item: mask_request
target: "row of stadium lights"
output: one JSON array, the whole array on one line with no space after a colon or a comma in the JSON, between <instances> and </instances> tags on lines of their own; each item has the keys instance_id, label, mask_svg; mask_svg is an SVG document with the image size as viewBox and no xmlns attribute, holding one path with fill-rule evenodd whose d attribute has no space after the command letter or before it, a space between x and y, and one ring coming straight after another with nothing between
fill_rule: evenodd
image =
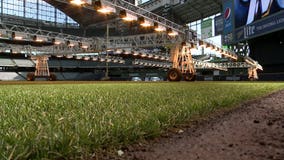
<instances>
[{"instance_id":1,"label":"row of stadium lights","mask_svg":"<svg viewBox=\"0 0 284 160\"><path fill-rule=\"evenodd\" d=\"M158 60L165 61L169 61L169 57L167 56L163 56L155 54L146 53L142 53L137 51L129 51L121 50L117 50L113 53L117 54L128 55L132 55L132 56L144 58Z\"/></svg>"},{"instance_id":2,"label":"row of stadium lights","mask_svg":"<svg viewBox=\"0 0 284 160\"><path fill-rule=\"evenodd\" d=\"M178 35L178 32L175 31L171 28L167 28L164 26L156 22L152 22L152 21L147 19L144 17L136 17L138 16L133 13L130 13L125 10L121 10L119 14L120 18L126 21L138 21L139 24L143 27L154 27L154 30L158 32L167 32L169 36L174 36ZM199 46L206 48L208 48L225 56L234 60L237 60L238 56L214 45L201 40L199 42ZM106 14L113 13L117 12L116 11L116 9L110 6L105 5L100 1L96 1L93 6L98 12ZM69 0L71 4L77 5L81 6L87 4L86 0ZM197 49L196 45L192 45L192 46L193 51L196 47ZM133 56L135 54L134 52Z\"/></svg>"},{"instance_id":3,"label":"row of stadium lights","mask_svg":"<svg viewBox=\"0 0 284 160\"><path fill-rule=\"evenodd\" d=\"M170 63L160 62L150 61L146 60L136 59L133 63L133 64L138 65L140 65L150 67L157 67L166 68L170 68L172 65Z\"/></svg>"},{"instance_id":4,"label":"row of stadium lights","mask_svg":"<svg viewBox=\"0 0 284 160\"><path fill-rule=\"evenodd\" d=\"M234 60L237 60L238 58L239 57L235 54L230 52L229 51L222 48L216 46L207 42L200 40L199 41L199 46L204 48L211 49L211 50L221 54L222 55L226 57L230 58Z\"/></svg>"},{"instance_id":5,"label":"row of stadium lights","mask_svg":"<svg viewBox=\"0 0 284 160\"><path fill-rule=\"evenodd\" d=\"M125 62L125 60L115 57L110 58L95 56L80 56L76 55L78 56L70 55L58 55L55 57L60 58L74 59L87 61L102 62L108 62L117 63L124 64Z\"/></svg>"},{"instance_id":6,"label":"row of stadium lights","mask_svg":"<svg viewBox=\"0 0 284 160\"><path fill-rule=\"evenodd\" d=\"M22 41L31 41L39 43L43 43L47 42L52 43L55 45L58 45L65 44L69 47L73 47L78 46L83 49L87 49L91 47L90 43L83 40L79 41L73 40L67 40L58 38L54 38L50 40L49 39L48 37L41 35L36 35L36 34L29 36L29 34L27 33L18 32L16 31L10 33L12 34L7 34L6 32L8 31L4 30L1 30L0 33L0 37L5 38L7 37L13 39L11 40Z\"/></svg>"},{"instance_id":7,"label":"row of stadium lights","mask_svg":"<svg viewBox=\"0 0 284 160\"><path fill-rule=\"evenodd\" d=\"M123 20L128 22L132 22L136 21L143 27L154 27L154 30L158 32L168 32L166 33L170 36L174 36L178 35L178 32L171 28L168 28L164 26L163 25L153 21L145 18L146 17L139 17L134 13L130 13L130 12L125 10L121 10L119 13L119 17ZM97 11L104 14L109 14L114 13L116 12L116 8L104 4L100 1L95 1L93 5L92 3L92 7ZM70 3L78 6L82 6L88 4L90 4L85 1L87 0L69 0Z\"/></svg>"}]
</instances>

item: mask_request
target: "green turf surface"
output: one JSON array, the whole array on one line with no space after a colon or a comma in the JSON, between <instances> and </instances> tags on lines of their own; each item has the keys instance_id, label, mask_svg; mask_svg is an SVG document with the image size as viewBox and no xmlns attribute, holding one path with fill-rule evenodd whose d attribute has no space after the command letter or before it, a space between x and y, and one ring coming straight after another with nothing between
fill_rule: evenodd
<instances>
[{"instance_id":1,"label":"green turf surface","mask_svg":"<svg viewBox=\"0 0 284 160\"><path fill-rule=\"evenodd\" d=\"M97 150L107 147L114 147L129 144L141 139L158 136L163 130L176 124L184 122L192 117L201 115L203 116L215 110L230 107L250 99L265 95L284 88L284 83L252 83L248 82L236 83L215 82L171 83L166 82L160 83L132 83L122 82L118 83L112 82L81 84L69 82L69 84L38 84L22 85L18 83L11 85L0 85L0 159L41 159L45 158L52 159L64 158L69 159L74 158L79 159L83 159L87 157Z\"/></svg>"}]
</instances>

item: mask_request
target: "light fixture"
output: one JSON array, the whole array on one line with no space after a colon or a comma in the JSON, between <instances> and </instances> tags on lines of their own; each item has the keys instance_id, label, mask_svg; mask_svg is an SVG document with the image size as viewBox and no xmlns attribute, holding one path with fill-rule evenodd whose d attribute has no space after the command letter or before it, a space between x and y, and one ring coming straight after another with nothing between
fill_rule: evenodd
<instances>
[{"instance_id":1,"label":"light fixture","mask_svg":"<svg viewBox=\"0 0 284 160\"><path fill-rule=\"evenodd\" d=\"M16 32L12 32L12 39L17 40L23 40L24 38L25 36L26 38L26 35L21 33Z\"/></svg>"},{"instance_id":2,"label":"light fixture","mask_svg":"<svg viewBox=\"0 0 284 160\"><path fill-rule=\"evenodd\" d=\"M112 61L115 63L119 62L118 61L118 59L113 59Z\"/></svg>"},{"instance_id":3,"label":"light fixture","mask_svg":"<svg viewBox=\"0 0 284 160\"><path fill-rule=\"evenodd\" d=\"M125 62L125 60L119 60L119 62L120 64L124 64Z\"/></svg>"},{"instance_id":4,"label":"light fixture","mask_svg":"<svg viewBox=\"0 0 284 160\"><path fill-rule=\"evenodd\" d=\"M67 46L70 47L74 47L76 43L75 41L66 41Z\"/></svg>"},{"instance_id":5,"label":"light fixture","mask_svg":"<svg viewBox=\"0 0 284 160\"><path fill-rule=\"evenodd\" d=\"M128 13L128 12L125 11L127 10L121 10L119 15L121 19L125 20L126 21L136 21L138 19L136 15Z\"/></svg>"},{"instance_id":6,"label":"light fixture","mask_svg":"<svg viewBox=\"0 0 284 160\"><path fill-rule=\"evenodd\" d=\"M96 1L94 4L94 6L95 10L96 10L101 13L107 14L116 12L116 9L115 8L104 4L100 1Z\"/></svg>"},{"instance_id":7,"label":"light fixture","mask_svg":"<svg viewBox=\"0 0 284 160\"><path fill-rule=\"evenodd\" d=\"M100 62L104 62L106 59L102 57L98 60L100 60Z\"/></svg>"},{"instance_id":8,"label":"light fixture","mask_svg":"<svg viewBox=\"0 0 284 160\"><path fill-rule=\"evenodd\" d=\"M153 55L152 54L148 54L148 58L153 58Z\"/></svg>"},{"instance_id":9,"label":"light fixture","mask_svg":"<svg viewBox=\"0 0 284 160\"><path fill-rule=\"evenodd\" d=\"M34 35L33 38L34 41L37 42L42 42L47 41L47 38L42 36L36 35Z\"/></svg>"},{"instance_id":10,"label":"light fixture","mask_svg":"<svg viewBox=\"0 0 284 160\"><path fill-rule=\"evenodd\" d=\"M84 42L80 42L79 44L80 48L84 49L88 49L90 46L90 44Z\"/></svg>"},{"instance_id":11,"label":"light fixture","mask_svg":"<svg viewBox=\"0 0 284 160\"><path fill-rule=\"evenodd\" d=\"M179 33L170 28L168 28L167 31L168 35L171 36L177 36L178 34Z\"/></svg>"},{"instance_id":12,"label":"light fixture","mask_svg":"<svg viewBox=\"0 0 284 160\"><path fill-rule=\"evenodd\" d=\"M207 45L207 43L201 40L199 40L199 46L202 47L206 47Z\"/></svg>"},{"instance_id":13,"label":"light fixture","mask_svg":"<svg viewBox=\"0 0 284 160\"><path fill-rule=\"evenodd\" d=\"M166 31L166 27L163 26L158 24L157 22L154 22L154 30L158 32L161 32Z\"/></svg>"},{"instance_id":14,"label":"light fixture","mask_svg":"<svg viewBox=\"0 0 284 160\"><path fill-rule=\"evenodd\" d=\"M106 61L107 62L111 62L113 60L111 58L107 58Z\"/></svg>"},{"instance_id":15,"label":"light fixture","mask_svg":"<svg viewBox=\"0 0 284 160\"><path fill-rule=\"evenodd\" d=\"M96 56L95 56L91 59L94 61L98 61L98 57Z\"/></svg>"},{"instance_id":16,"label":"light fixture","mask_svg":"<svg viewBox=\"0 0 284 160\"><path fill-rule=\"evenodd\" d=\"M142 57L146 57L148 55L145 53L140 53L141 58Z\"/></svg>"},{"instance_id":17,"label":"light fixture","mask_svg":"<svg viewBox=\"0 0 284 160\"><path fill-rule=\"evenodd\" d=\"M65 56L68 60L69 59L73 58L73 55L67 55Z\"/></svg>"},{"instance_id":18,"label":"light fixture","mask_svg":"<svg viewBox=\"0 0 284 160\"><path fill-rule=\"evenodd\" d=\"M83 57L82 56L78 56L77 54L76 58L77 60L81 60Z\"/></svg>"},{"instance_id":19,"label":"light fixture","mask_svg":"<svg viewBox=\"0 0 284 160\"><path fill-rule=\"evenodd\" d=\"M135 51L133 53L134 56L138 56L139 54L139 52Z\"/></svg>"},{"instance_id":20,"label":"light fixture","mask_svg":"<svg viewBox=\"0 0 284 160\"><path fill-rule=\"evenodd\" d=\"M85 56L83 59L87 61L88 60L90 60L90 57L89 56Z\"/></svg>"},{"instance_id":21,"label":"light fixture","mask_svg":"<svg viewBox=\"0 0 284 160\"><path fill-rule=\"evenodd\" d=\"M86 3L86 1L82 0L70 0L70 3L76 5L80 6Z\"/></svg>"},{"instance_id":22,"label":"light fixture","mask_svg":"<svg viewBox=\"0 0 284 160\"><path fill-rule=\"evenodd\" d=\"M121 49L116 49L114 53L116 54L120 54L124 51Z\"/></svg>"},{"instance_id":23,"label":"light fixture","mask_svg":"<svg viewBox=\"0 0 284 160\"><path fill-rule=\"evenodd\" d=\"M191 54L192 52L196 52L197 50L197 45L192 42L190 44L190 50Z\"/></svg>"},{"instance_id":24,"label":"light fixture","mask_svg":"<svg viewBox=\"0 0 284 160\"><path fill-rule=\"evenodd\" d=\"M215 47L215 51L219 52L218 51L221 49L219 47Z\"/></svg>"},{"instance_id":25,"label":"light fixture","mask_svg":"<svg viewBox=\"0 0 284 160\"><path fill-rule=\"evenodd\" d=\"M124 54L128 55L132 52L128 50L124 50L123 53Z\"/></svg>"},{"instance_id":26,"label":"light fixture","mask_svg":"<svg viewBox=\"0 0 284 160\"><path fill-rule=\"evenodd\" d=\"M213 50L214 46L213 44L207 43L206 48Z\"/></svg>"},{"instance_id":27,"label":"light fixture","mask_svg":"<svg viewBox=\"0 0 284 160\"><path fill-rule=\"evenodd\" d=\"M144 18L145 17L140 17L138 18L139 24L143 27L148 27L152 26L153 21L152 23L151 21Z\"/></svg>"},{"instance_id":28,"label":"light fixture","mask_svg":"<svg viewBox=\"0 0 284 160\"><path fill-rule=\"evenodd\" d=\"M155 55L154 58L155 59L159 59L161 57L159 55Z\"/></svg>"},{"instance_id":29,"label":"light fixture","mask_svg":"<svg viewBox=\"0 0 284 160\"><path fill-rule=\"evenodd\" d=\"M53 38L55 39L52 39L52 43L55 45L59 45L64 43L64 40L57 39Z\"/></svg>"}]
</instances>

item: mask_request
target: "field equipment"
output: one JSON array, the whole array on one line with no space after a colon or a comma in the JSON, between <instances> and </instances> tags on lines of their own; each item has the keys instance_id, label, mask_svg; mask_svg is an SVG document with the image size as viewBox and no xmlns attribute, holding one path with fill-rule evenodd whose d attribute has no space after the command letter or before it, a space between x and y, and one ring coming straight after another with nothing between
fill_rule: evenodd
<instances>
[{"instance_id":1,"label":"field equipment","mask_svg":"<svg viewBox=\"0 0 284 160\"><path fill-rule=\"evenodd\" d=\"M191 55L190 50L192 46L183 42L182 44L178 44L174 46L171 52L171 60L173 64L172 68L168 71L167 77L169 81L180 81L182 78L183 77L185 81L194 81L196 76L195 74L196 72L194 66L193 60Z\"/></svg>"},{"instance_id":2,"label":"field equipment","mask_svg":"<svg viewBox=\"0 0 284 160\"><path fill-rule=\"evenodd\" d=\"M226 64L214 64L202 61L198 61L192 58L191 51L197 44L201 47L206 48L210 48L216 52L218 52L223 56L235 62L239 58L236 54L229 50L225 50L201 39L197 39L197 35L196 31L190 30L188 26L182 26L133 4L120 0L100 0L98 1L83 1L77 5L83 9L90 10L97 14L104 9L111 9L111 13L99 13L102 14L109 14L116 20L121 20L122 16L126 19L130 17L132 21L139 20L140 24L137 28L142 26L142 18L144 23L149 22L147 27L152 28L154 33L150 33L138 34L114 37L109 37L108 33L106 37L94 37L90 38L82 37L30 28L22 26L0 24L0 30L3 36L0 39L5 42L15 45L29 46L27 48L35 48L36 51L27 53L35 60L35 72L27 74L27 80L34 80L38 77L42 77L51 80L56 80L56 76L50 73L47 62L50 55L65 57L69 56L74 57L78 54L85 54L97 52L106 53L119 51L119 54L125 54L120 57L127 57L130 53L132 57L147 61L141 62L134 60L133 64L143 64L146 66L169 68L167 76L169 81L178 81L182 80L189 81L194 81L196 78L196 66L202 66L201 69L208 69L227 70L227 67L231 67L231 61ZM166 48L170 48L170 55L155 55L147 53L139 53L137 50L149 47L157 47L162 46ZM249 79L257 79L257 71L261 66L251 59L243 66L233 65L236 67L248 68ZM68 0L54 0L61 3L72 5ZM109 61L117 62L119 60L111 59L107 56L106 58L107 66ZM95 60L94 56L84 57L84 60ZM107 34L109 31L109 24L107 24ZM101 63L105 58L100 58ZM11 52L14 49L10 48Z\"/></svg>"},{"instance_id":3,"label":"field equipment","mask_svg":"<svg viewBox=\"0 0 284 160\"><path fill-rule=\"evenodd\" d=\"M56 79L56 75L49 72L48 61L47 63L48 59L48 56L44 55L40 55L42 56L33 56L32 59L35 60L36 63L35 68L35 73L31 72L27 74L27 80L29 81L33 81L37 78L45 78L51 81L55 81Z\"/></svg>"}]
</instances>

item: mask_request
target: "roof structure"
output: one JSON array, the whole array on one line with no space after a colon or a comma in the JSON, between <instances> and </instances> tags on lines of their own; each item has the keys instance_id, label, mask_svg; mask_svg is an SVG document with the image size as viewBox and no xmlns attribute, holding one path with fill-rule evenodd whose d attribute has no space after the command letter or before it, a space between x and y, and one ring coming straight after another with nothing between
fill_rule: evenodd
<instances>
[{"instance_id":1,"label":"roof structure","mask_svg":"<svg viewBox=\"0 0 284 160\"><path fill-rule=\"evenodd\" d=\"M85 27L87 27L91 25L102 23L111 19L113 19L116 17L112 16L108 16L99 13L94 10L92 10L85 8L73 5L71 5L68 3L58 1L50 0L43 0L46 2L50 4L56 8L60 10L70 17L82 26Z\"/></svg>"},{"instance_id":2,"label":"roof structure","mask_svg":"<svg viewBox=\"0 0 284 160\"><path fill-rule=\"evenodd\" d=\"M218 13L221 12L222 8L222 0L185 0L185 1L181 3L181 2L172 6L172 11L174 15L175 19L177 19L177 23L181 23L186 24ZM99 24L104 22L108 20L114 19L116 17L108 17L97 12L93 10L72 5L63 2L51 0L43 0L50 4L62 11L66 14L72 18L81 25L85 27L92 25ZM161 7L166 4L160 0L161 2L160 7ZM159 1L155 1L155 5L159 5Z\"/></svg>"},{"instance_id":3,"label":"roof structure","mask_svg":"<svg viewBox=\"0 0 284 160\"><path fill-rule=\"evenodd\" d=\"M179 20L185 24L199 20L213 15L221 12L222 10L222 0L186 0L184 3L180 4L177 5L173 7L173 11L175 16L175 18L179 18Z\"/></svg>"}]
</instances>

